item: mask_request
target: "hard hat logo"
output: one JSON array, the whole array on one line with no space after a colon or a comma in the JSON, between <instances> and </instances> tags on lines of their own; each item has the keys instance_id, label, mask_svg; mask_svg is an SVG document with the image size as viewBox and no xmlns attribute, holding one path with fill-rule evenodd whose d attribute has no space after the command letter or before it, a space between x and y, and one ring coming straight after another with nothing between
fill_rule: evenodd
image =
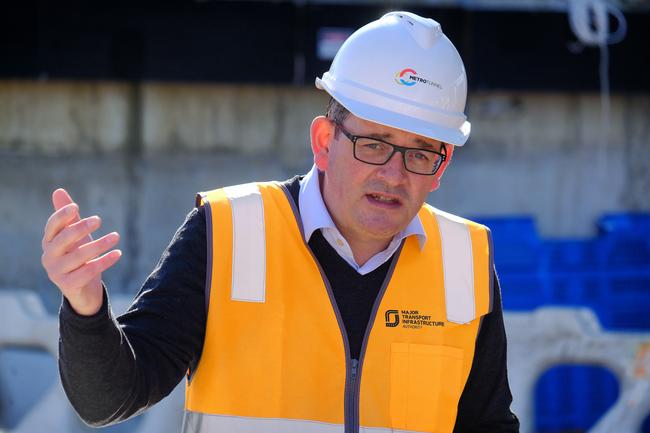
<instances>
[{"instance_id":1,"label":"hard hat logo","mask_svg":"<svg viewBox=\"0 0 650 433\"><path fill-rule=\"evenodd\" d=\"M434 82L431 80L427 79L417 76L417 72L413 69L407 68L400 71L395 74L395 82L400 85L411 87L418 83L422 83L442 90L442 86L438 83Z\"/></svg>"},{"instance_id":2,"label":"hard hat logo","mask_svg":"<svg viewBox=\"0 0 650 433\"><path fill-rule=\"evenodd\" d=\"M416 83L416 81L410 77L416 75L416 71L412 69L408 68L396 73L395 78L396 83L407 86L414 86ZM412 81L406 81L410 79Z\"/></svg>"}]
</instances>

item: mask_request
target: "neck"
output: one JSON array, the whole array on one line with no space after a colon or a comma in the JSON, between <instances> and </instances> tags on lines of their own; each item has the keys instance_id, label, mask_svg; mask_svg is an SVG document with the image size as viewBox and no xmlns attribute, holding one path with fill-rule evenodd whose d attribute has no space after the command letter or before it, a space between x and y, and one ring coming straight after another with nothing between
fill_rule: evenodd
<instances>
[{"instance_id":1,"label":"neck","mask_svg":"<svg viewBox=\"0 0 650 433\"><path fill-rule=\"evenodd\" d=\"M378 253L386 249L390 243L392 239L386 240L360 240L351 238L342 231L341 233L349 244L356 262L359 266L363 266L369 259Z\"/></svg>"}]
</instances>

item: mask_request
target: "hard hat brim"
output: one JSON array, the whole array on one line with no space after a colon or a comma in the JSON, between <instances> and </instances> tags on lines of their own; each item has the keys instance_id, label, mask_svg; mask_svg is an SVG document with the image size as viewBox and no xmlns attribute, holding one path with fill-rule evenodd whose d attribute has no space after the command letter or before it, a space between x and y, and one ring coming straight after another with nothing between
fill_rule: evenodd
<instances>
[{"instance_id":1,"label":"hard hat brim","mask_svg":"<svg viewBox=\"0 0 650 433\"><path fill-rule=\"evenodd\" d=\"M353 114L362 119L398 129L457 146L464 146L471 132L471 124L462 113L455 113L451 121L459 126L455 127L444 127L441 123L449 124L451 116L447 113L428 112L426 117L437 116L445 119L438 122L422 119L422 107L415 107L404 104L396 108L400 104L392 103L387 103L382 106L391 108L380 108L381 104L372 104L365 103L351 97L345 96L341 93L352 94L351 90L359 91L358 86L342 83L332 79L329 73L325 73L323 79L317 78L315 83L317 88L325 91ZM346 86L346 92L339 92L336 87ZM382 95L371 95L378 99L382 99ZM409 112L420 116L404 114ZM365 94L369 91L364 89ZM367 95L363 99L368 99Z\"/></svg>"}]
</instances>

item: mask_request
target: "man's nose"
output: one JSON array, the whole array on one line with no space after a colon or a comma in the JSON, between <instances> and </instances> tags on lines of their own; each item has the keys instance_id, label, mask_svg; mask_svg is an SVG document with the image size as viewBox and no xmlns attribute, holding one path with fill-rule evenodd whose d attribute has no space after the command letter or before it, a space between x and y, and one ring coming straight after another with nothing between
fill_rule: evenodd
<instances>
[{"instance_id":1,"label":"man's nose","mask_svg":"<svg viewBox=\"0 0 650 433\"><path fill-rule=\"evenodd\" d=\"M400 183L404 179L408 172L406 170L404 165L403 154L400 152L395 152L391 157L387 163L381 166L380 175L388 181L396 183Z\"/></svg>"}]
</instances>

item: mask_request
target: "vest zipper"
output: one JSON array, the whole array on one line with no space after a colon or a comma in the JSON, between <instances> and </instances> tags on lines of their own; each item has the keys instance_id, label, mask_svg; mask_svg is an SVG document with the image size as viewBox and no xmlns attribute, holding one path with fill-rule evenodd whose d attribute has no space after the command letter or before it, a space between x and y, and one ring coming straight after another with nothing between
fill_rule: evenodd
<instances>
[{"instance_id":1,"label":"vest zipper","mask_svg":"<svg viewBox=\"0 0 650 433\"><path fill-rule=\"evenodd\" d=\"M324 283L340 329L346 354L346 381L344 393L344 433L359 433L360 429L359 422L359 406L360 384L359 378L364 357L368 338L373 324L373 318L376 314L402 250L405 240L402 240L400 246L394 254L389 269L373 306L362 344L359 360L351 358L351 352L347 333L329 281L322 267L308 243L304 243L318 268ZM281 185L288 199L304 240L304 233L300 218L300 214L291 194L285 186Z\"/></svg>"},{"instance_id":2,"label":"vest zipper","mask_svg":"<svg viewBox=\"0 0 650 433\"><path fill-rule=\"evenodd\" d=\"M351 352L347 335L338 306L335 300L329 281L325 275L310 249L315 261L318 265L334 310L342 335L345 348L346 358L346 381L344 393L344 433L359 433L360 429L359 408L360 404L359 400L360 394L360 376L368 340L374 322L371 318L375 317L393 273L395 267L401 253L402 248L404 244L404 239L400 246L393 256L391 264L377 297L374 302L369 322L364 335L359 360L351 358Z\"/></svg>"},{"instance_id":3,"label":"vest zipper","mask_svg":"<svg viewBox=\"0 0 650 433\"><path fill-rule=\"evenodd\" d=\"M348 385L345 398L346 413L345 420L345 433L358 433L359 429L358 422L358 403L359 387L357 382L358 380L358 371L359 361L356 359L351 359L350 364Z\"/></svg>"},{"instance_id":4,"label":"vest zipper","mask_svg":"<svg viewBox=\"0 0 650 433\"><path fill-rule=\"evenodd\" d=\"M339 327L344 345L346 369L346 379L344 393L344 433L358 433L359 429L358 424L358 400L359 388L357 379L359 362L357 359L352 359L349 341L342 317L332 290L330 283L321 266L310 247L305 243L306 246L319 270L322 278ZM297 220L300 221L298 214L295 210ZM289 196L289 192L285 193ZM355 416L357 419L355 423Z\"/></svg>"},{"instance_id":5,"label":"vest zipper","mask_svg":"<svg viewBox=\"0 0 650 433\"><path fill-rule=\"evenodd\" d=\"M372 308L369 322L366 329L362 343L359 360L351 359L350 378L350 388L346 394L346 402L347 406L345 428L346 433L360 433L360 418L359 414L360 408L360 404L359 400L360 394L360 377L362 370L368 340L374 323L373 319L376 315L400 255L404 244L404 239L396 252L395 252L383 283L376 298Z\"/></svg>"}]
</instances>

